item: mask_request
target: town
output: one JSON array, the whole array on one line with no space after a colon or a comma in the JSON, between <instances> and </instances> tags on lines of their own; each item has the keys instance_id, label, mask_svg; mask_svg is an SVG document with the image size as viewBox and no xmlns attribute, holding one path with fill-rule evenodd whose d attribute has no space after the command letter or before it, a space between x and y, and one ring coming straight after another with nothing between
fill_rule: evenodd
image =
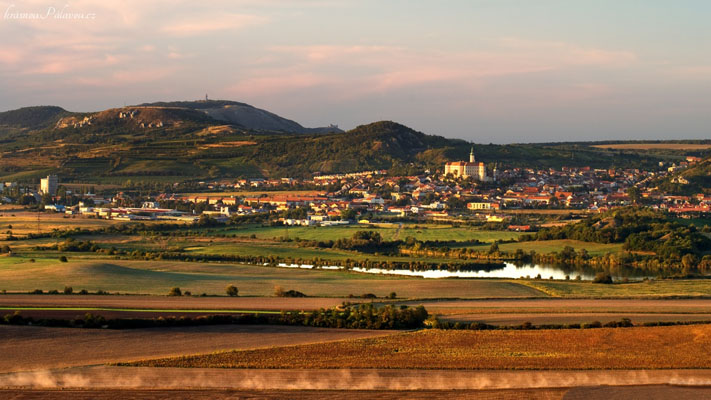
<instances>
[{"instance_id":1,"label":"town","mask_svg":"<svg viewBox=\"0 0 711 400\"><path fill-rule=\"evenodd\" d=\"M689 156L683 161L669 165L661 163L657 171L642 171L638 169L595 169L584 167L539 170L520 168L502 169L476 162L473 146L469 161L448 162L443 169L416 176L390 176L386 170L315 176L311 179L284 178L280 179L243 179L173 185L174 192L141 194L128 188L117 192L107 189L92 194L91 185L62 185L55 174L42 179L38 189L21 186L14 182L5 182L2 194L2 202L33 206L52 212L120 220L172 220L194 222L202 215L221 221L235 215L269 213L280 216L279 221L286 225L326 226L394 219L420 221L490 223L492 227L521 231L535 230L537 226L519 216L527 210L570 210L569 219L588 212L599 213L612 208L636 204L670 212L684 218L699 217L711 212L711 195L701 193L689 196L667 194L655 185L660 180L700 161L699 157ZM185 194L185 189L196 193Z\"/></svg>"}]
</instances>

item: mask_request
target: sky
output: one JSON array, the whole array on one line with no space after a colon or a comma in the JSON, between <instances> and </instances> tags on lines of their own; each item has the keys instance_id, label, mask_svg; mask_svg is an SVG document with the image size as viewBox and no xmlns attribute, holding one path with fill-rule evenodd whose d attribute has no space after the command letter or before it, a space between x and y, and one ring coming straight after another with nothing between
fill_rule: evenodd
<instances>
[{"instance_id":1,"label":"sky","mask_svg":"<svg viewBox=\"0 0 711 400\"><path fill-rule=\"evenodd\" d=\"M603 0L465 0L413 1L387 0L242 0L10 1L0 0L0 111L34 105L59 105L71 111L90 111L154 101L189 100L204 98L236 100L263 108L310 127L338 124L343 130L378 120L393 120L423 132L484 143L710 138L711 110L711 1Z\"/></svg>"}]
</instances>

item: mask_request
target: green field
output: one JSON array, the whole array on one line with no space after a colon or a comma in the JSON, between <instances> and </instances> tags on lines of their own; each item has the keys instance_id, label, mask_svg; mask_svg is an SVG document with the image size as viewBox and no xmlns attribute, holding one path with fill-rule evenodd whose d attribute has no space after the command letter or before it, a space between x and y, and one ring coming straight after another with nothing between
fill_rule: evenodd
<instances>
[{"instance_id":1,"label":"green field","mask_svg":"<svg viewBox=\"0 0 711 400\"><path fill-rule=\"evenodd\" d=\"M289 238L322 241L344 238L351 238L355 232L365 230L378 232L387 241L399 239L403 240L409 236L422 241L466 241L477 240L490 243L499 240L510 240L518 238L521 234L517 232L477 230L466 227L453 227L449 225L417 224L403 224L401 229L398 224L356 224L358 225L323 227L306 227L300 226L288 227L264 227L256 225L231 229L229 228L217 231L218 234L254 235L260 239L280 238L288 235Z\"/></svg>"},{"instance_id":2,"label":"green field","mask_svg":"<svg viewBox=\"0 0 711 400\"><path fill-rule=\"evenodd\" d=\"M545 254L553 252L561 252L565 246L571 246L577 251L582 249L586 249L590 255L603 255L607 253L616 253L622 250L622 243L610 244L605 244L563 239L565 240L531 241L499 244L500 251L510 252L512 253L519 249L525 252L534 251L539 254Z\"/></svg>"},{"instance_id":3,"label":"green field","mask_svg":"<svg viewBox=\"0 0 711 400\"><path fill-rule=\"evenodd\" d=\"M70 254L68 263L62 263L55 259L37 259L34 263L23 257L0 257L0 290L27 292L36 289L61 291L65 286L72 286L76 292L84 288L90 291L103 290L111 292L152 294L167 294L170 288L177 286L194 294L206 293L223 295L227 284L235 284L243 296L271 296L275 286L297 290L311 296L334 297L344 297L353 294L373 293L382 298L394 290L401 298L422 298L455 297L473 298L546 296L541 292L515 281L503 280L436 280L323 270L308 270L226 264L161 261L112 260L95 258L80 259Z\"/></svg>"},{"instance_id":4,"label":"green field","mask_svg":"<svg viewBox=\"0 0 711 400\"><path fill-rule=\"evenodd\" d=\"M177 286L194 294L204 293L222 295L227 284L235 284L243 296L272 296L275 286L301 291L310 296L341 297L371 293L383 297L394 291L402 298L496 298L519 297L572 297L595 298L628 297L711 297L711 280L657 280L609 285L570 281L487 279L428 279L325 270L311 270L229 264L168 261L145 261L106 259L90 253L69 253L69 262L63 263L54 258L35 258L36 262L30 262L28 257L0 257L0 289L12 292L27 292L36 289L61 291L66 286L72 286L76 292L84 288L90 291L101 290L124 293L167 294L170 288Z\"/></svg>"}]
</instances>

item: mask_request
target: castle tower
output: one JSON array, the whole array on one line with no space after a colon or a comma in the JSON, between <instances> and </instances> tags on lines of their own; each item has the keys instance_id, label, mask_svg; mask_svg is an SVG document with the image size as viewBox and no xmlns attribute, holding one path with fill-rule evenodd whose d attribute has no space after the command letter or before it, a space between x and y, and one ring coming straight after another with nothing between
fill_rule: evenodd
<instances>
[{"instance_id":1,"label":"castle tower","mask_svg":"<svg viewBox=\"0 0 711 400\"><path fill-rule=\"evenodd\" d=\"M470 163L474 163L475 161L475 157L473 147L472 145L470 153L469 160Z\"/></svg>"}]
</instances>

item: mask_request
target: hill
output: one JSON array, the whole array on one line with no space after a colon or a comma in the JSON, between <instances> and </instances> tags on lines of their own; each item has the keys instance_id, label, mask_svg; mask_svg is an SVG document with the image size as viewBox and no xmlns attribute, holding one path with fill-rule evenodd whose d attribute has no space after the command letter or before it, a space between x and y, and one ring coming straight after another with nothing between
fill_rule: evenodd
<instances>
[{"instance_id":1,"label":"hill","mask_svg":"<svg viewBox=\"0 0 711 400\"><path fill-rule=\"evenodd\" d=\"M423 133L392 121L381 121L359 126L347 132L303 128L297 123L243 103L220 100L186 102L165 102L111 109L92 113L71 113L59 107L31 107L0 114L0 179L31 183L50 172L58 173L64 182L74 181L124 184L128 181L158 184L196 180L249 177L309 177L316 173L326 174L385 169L396 175L420 173L425 170L441 171L445 162L453 160L467 160L471 142ZM656 170L660 161L681 162L689 152L676 149L638 149L610 148L594 143L570 143L514 144L507 145L474 144L477 159L490 165L499 164L503 167L558 168L565 166L589 166L593 168L633 168Z\"/></svg>"},{"instance_id":2,"label":"hill","mask_svg":"<svg viewBox=\"0 0 711 400\"><path fill-rule=\"evenodd\" d=\"M684 195L691 195L704 192L708 193L711 189L711 156L694 165L663 179L660 181L658 187L666 192Z\"/></svg>"},{"instance_id":3,"label":"hill","mask_svg":"<svg viewBox=\"0 0 711 400\"><path fill-rule=\"evenodd\" d=\"M35 106L33 107L26 107L14 110L4 112L0 112L0 132L5 128L33 129L37 129L51 126L59 120L62 116L69 115L69 112L60 107L54 106Z\"/></svg>"},{"instance_id":4,"label":"hill","mask_svg":"<svg viewBox=\"0 0 711 400\"><path fill-rule=\"evenodd\" d=\"M314 128L306 128L294 121L285 118L265 110L257 108L248 104L233 101L221 100L207 100L205 101L184 101L166 102L146 103L139 106L146 107L171 107L186 108L200 111L216 120L236 125L253 130L294 133L326 133L330 132L341 133L342 131L336 127Z\"/></svg>"}]
</instances>

